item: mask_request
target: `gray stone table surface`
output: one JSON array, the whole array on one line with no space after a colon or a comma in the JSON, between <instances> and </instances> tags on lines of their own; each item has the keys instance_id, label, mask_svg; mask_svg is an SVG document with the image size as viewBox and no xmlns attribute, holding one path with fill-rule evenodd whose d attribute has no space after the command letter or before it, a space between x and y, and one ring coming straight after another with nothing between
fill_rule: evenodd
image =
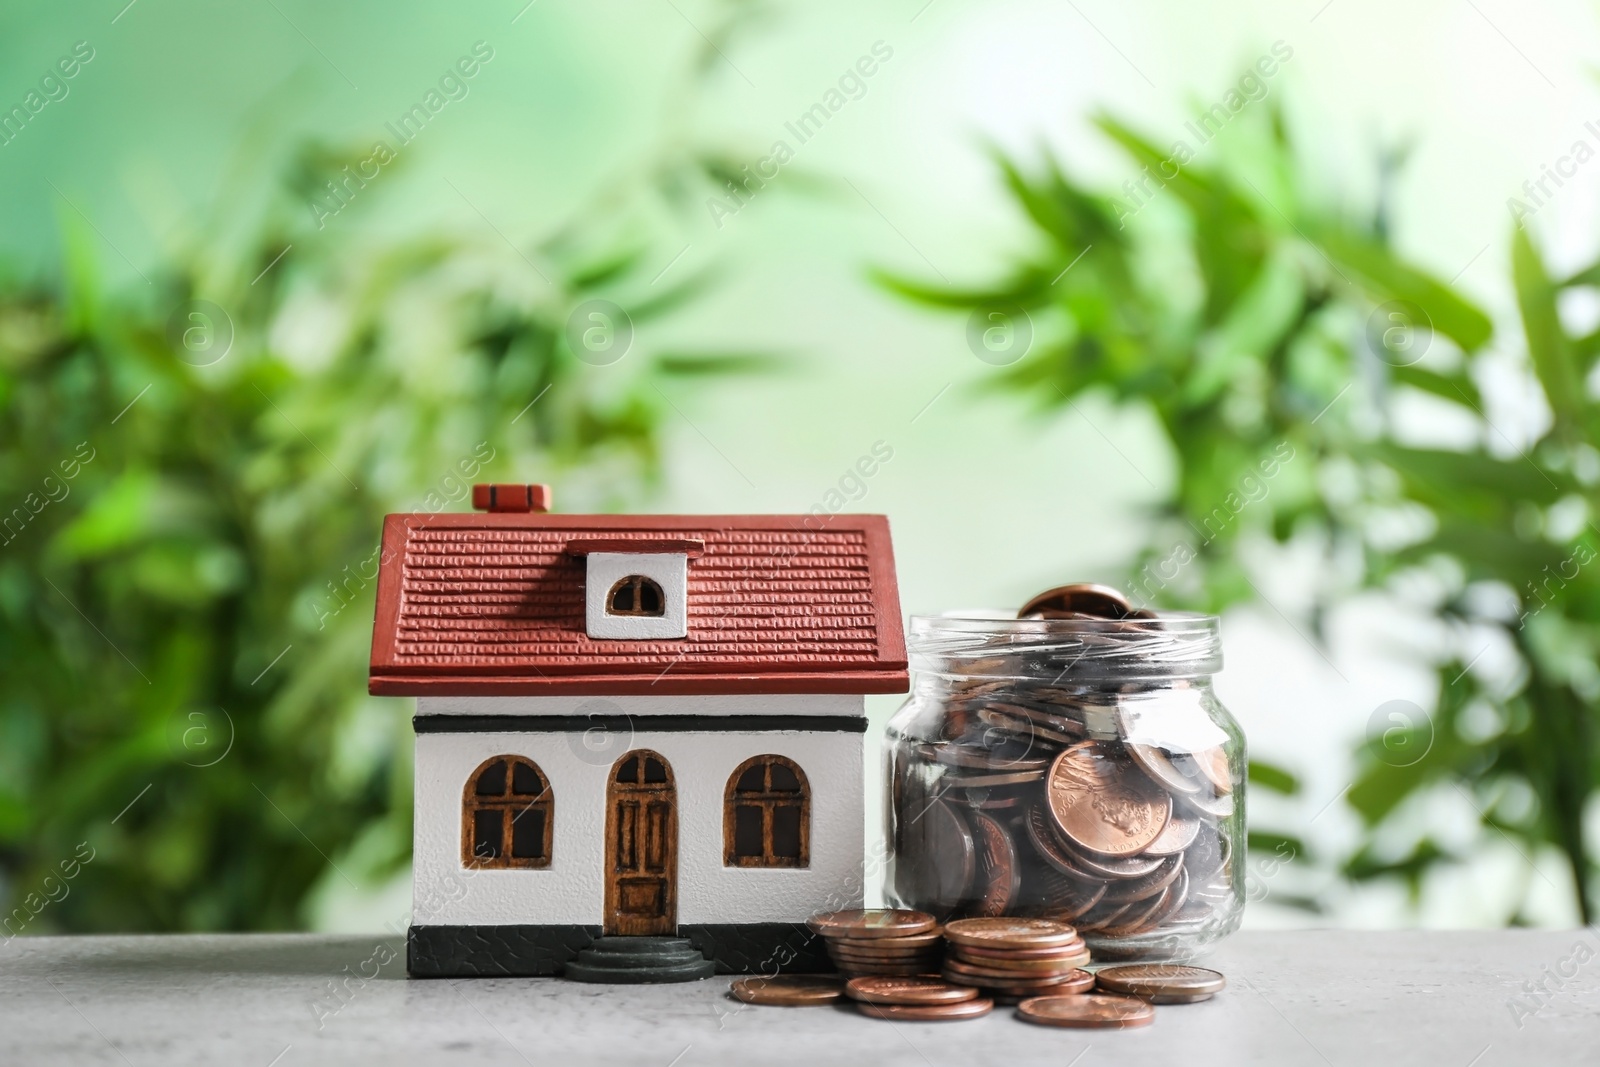
<instances>
[{"instance_id":1,"label":"gray stone table surface","mask_svg":"<svg viewBox=\"0 0 1600 1067\"><path fill-rule=\"evenodd\" d=\"M590 986L553 979L410 980L404 976L401 943L377 937L242 935L15 938L0 945L0 1064L228 1065L232 1067L292 1067L324 1063L513 1065L624 1064L633 1067L693 1067L710 1064L869 1063L931 1067L1042 1062L1063 1067L1229 1064L1489 1067L1506 1064L1597 1064L1600 1056L1600 930L1462 932L1255 931L1234 936L1206 961L1227 973L1230 987L1210 1003L1158 1007L1154 1026L1126 1032L1060 1030L1027 1025L1003 1008L980 1020L952 1023L890 1023L868 1019L843 1008L746 1007L727 997L728 978L665 986Z\"/></svg>"}]
</instances>

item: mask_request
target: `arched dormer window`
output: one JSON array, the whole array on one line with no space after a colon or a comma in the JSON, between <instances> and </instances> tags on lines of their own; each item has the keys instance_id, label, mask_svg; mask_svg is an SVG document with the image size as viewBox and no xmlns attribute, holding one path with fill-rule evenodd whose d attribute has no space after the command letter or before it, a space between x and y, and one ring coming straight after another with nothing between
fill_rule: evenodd
<instances>
[{"instance_id":1,"label":"arched dormer window","mask_svg":"<svg viewBox=\"0 0 1600 1067\"><path fill-rule=\"evenodd\" d=\"M731 775L726 786L724 819L725 865L734 867L799 868L809 867L809 835L810 800L808 779L797 764L783 756L770 754L753 757L740 765Z\"/></svg>"},{"instance_id":2,"label":"arched dormer window","mask_svg":"<svg viewBox=\"0 0 1600 1067\"><path fill-rule=\"evenodd\" d=\"M553 823L553 795L546 778L534 762L511 755L497 756L480 765L467 782L463 795L462 865L473 868L544 868L550 866Z\"/></svg>"},{"instance_id":3,"label":"arched dormer window","mask_svg":"<svg viewBox=\"0 0 1600 1067\"><path fill-rule=\"evenodd\" d=\"M607 614L615 616L660 617L665 616L665 599L661 586L653 579L640 575L629 575L616 582L608 593L606 608Z\"/></svg>"}]
</instances>

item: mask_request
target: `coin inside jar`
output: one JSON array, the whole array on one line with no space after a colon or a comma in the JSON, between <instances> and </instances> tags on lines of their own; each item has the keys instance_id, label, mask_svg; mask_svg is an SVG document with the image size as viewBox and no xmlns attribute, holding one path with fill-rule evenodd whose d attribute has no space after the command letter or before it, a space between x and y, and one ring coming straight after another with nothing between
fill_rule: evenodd
<instances>
[{"instance_id":1,"label":"coin inside jar","mask_svg":"<svg viewBox=\"0 0 1600 1067\"><path fill-rule=\"evenodd\" d=\"M1082 994L1070 996L1043 996L1025 1000L1017 1007L1017 1016L1026 1021L1044 1025L1073 1028L1119 1029L1148 1025L1154 1020L1155 1010L1150 1004L1132 997L1098 994Z\"/></svg>"},{"instance_id":2,"label":"coin inside jar","mask_svg":"<svg viewBox=\"0 0 1600 1067\"><path fill-rule=\"evenodd\" d=\"M1162 856L1181 855L1194 843L1203 822L1198 818L1187 816L1175 810L1162 832L1151 845L1146 848L1144 856Z\"/></svg>"},{"instance_id":3,"label":"coin inside jar","mask_svg":"<svg viewBox=\"0 0 1600 1067\"><path fill-rule=\"evenodd\" d=\"M1171 815L1172 797L1104 742L1082 741L1057 756L1048 775L1047 806L1055 826L1065 838L1085 850L1109 857L1126 857L1139 854L1157 838Z\"/></svg>"},{"instance_id":4,"label":"coin inside jar","mask_svg":"<svg viewBox=\"0 0 1600 1067\"><path fill-rule=\"evenodd\" d=\"M940 917L947 916L965 899L975 877L977 861L975 841L965 819L950 803L931 798L909 813L899 832L908 861L896 865L896 882L902 897L938 909Z\"/></svg>"},{"instance_id":5,"label":"coin inside jar","mask_svg":"<svg viewBox=\"0 0 1600 1067\"><path fill-rule=\"evenodd\" d=\"M1189 1003L1208 998L1226 987L1225 976L1214 970L1186 965L1166 964L1129 964L1103 968L1096 976L1097 985L1108 991L1136 996L1154 1003Z\"/></svg>"},{"instance_id":6,"label":"coin inside jar","mask_svg":"<svg viewBox=\"0 0 1600 1067\"><path fill-rule=\"evenodd\" d=\"M978 993L975 988L950 984L934 978L912 977L857 977L846 983L845 992L850 999L879 1004L902 1005L956 1003L976 999Z\"/></svg>"},{"instance_id":7,"label":"coin inside jar","mask_svg":"<svg viewBox=\"0 0 1600 1067\"><path fill-rule=\"evenodd\" d=\"M980 916L998 916L1008 910L1016 898L1020 884L1017 852L1010 836L998 821L981 811L972 813L975 843L977 850L978 899L972 908Z\"/></svg>"},{"instance_id":8,"label":"coin inside jar","mask_svg":"<svg viewBox=\"0 0 1600 1067\"><path fill-rule=\"evenodd\" d=\"M730 993L737 999L746 1003L775 1006L809 1006L830 1004L845 997L845 983L836 978L818 975L776 975L744 977L734 980L730 986Z\"/></svg>"},{"instance_id":9,"label":"coin inside jar","mask_svg":"<svg viewBox=\"0 0 1600 1067\"><path fill-rule=\"evenodd\" d=\"M886 766L892 850L887 892L891 904L928 911L942 922L1014 916L1058 921L1077 928L1099 963L1188 956L1238 926L1242 879L1227 853L1242 850L1242 783L1231 780L1244 766L1240 732L1209 686L1218 653L1215 618L1177 613L1146 619L1082 596L1091 590L1061 586L1056 604L1037 603L1033 619L1010 622L975 616L912 619L921 662L912 698L890 724ZM1007 968L1004 950L966 955L953 939L934 966Z\"/></svg>"},{"instance_id":10,"label":"coin inside jar","mask_svg":"<svg viewBox=\"0 0 1600 1067\"><path fill-rule=\"evenodd\" d=\"M1118 619L1128 616L1133 609L1123 594L1114 588L1093 583L1074 583L1053 588L1030 598L1018 612L1018 618L1045 617L1047 613Z\"/></svg>"}]
</instances>

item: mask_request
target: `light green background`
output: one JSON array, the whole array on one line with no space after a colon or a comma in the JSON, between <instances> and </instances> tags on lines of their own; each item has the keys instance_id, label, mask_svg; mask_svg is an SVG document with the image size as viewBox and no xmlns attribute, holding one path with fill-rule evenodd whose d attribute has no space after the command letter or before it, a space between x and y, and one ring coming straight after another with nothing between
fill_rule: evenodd
<instances>
[{"instance_id":1,"label":"light green background","mask_svg":"<svg viewBox=\"0 0 1600 1067\"><path fill-rule=\"evenodd\" d=\"M694 1L322 4L301 0L8 3L0 13L0 107L9 108L80 39L96 56L0 155L0 257L21 277L55 269L60 218L82 211L116 282L138 287L142 270L196 238L227 176L257 195L273 180L285 149L308 138L339 146L368 144L480 39L496 56L350 210L329 221L352 245L400 232L493 227L529 245L663 138L732 144L757 158L877 40L894 54L768 188L719 228L697 210L657 250L664 279L714 261L729 267L713 297L638 339L643 347L681 342L792 353L796 368L782 375L680 389L664 493L639 509L739 512L807 510L879 439L895 451L854 507L891 515L907 612L1009 604L1067 579L1110 577L1132 546L1140 504L1155 497L1171 467L1145 417L1092 404L1049 418L980 388L998 372L966 351L963 321L905 307L871 285L869 265L958 282L988 278L1027 237L982 153L986 140L1027 156L1043 143L1112 187L1132 176L1086 123L1095 107L1110 108L1166 142L1277 39L1295 50L1270 92L1287 100L1330 197L1369 211L1377 148L1410 138L1415 147L1393 206L1402 248L1500 313L1506 310L1507 199L1582 138L1600 148L1600 113L1591 72L1600 38L1590 6L1483 0L1216 2L820 3L778 6L713 60L710 91L685 115L665 92L716 20L715 8ZM1271 613L1239 611L1226 621L1228 667L1220 686L1260 753L1307 775L1305 797L1256 810L1335 853L1355 831L1339 802L1351 742L1386 699L1427 699L1428 676L1405 662L1403 647L1426 639L1418 623L1375 597L1335 616L1330 664ZM1474 866L1441 875L1426 889L1421 921L1445 926L1497 921L1496 894L1530 875L1523 856L1490 848ZM1560 266L1591 250L1600 162L1588 163L1532 223ZM1408 920L1400 892L1374 888L1338 900L1337 920L1368 925ZM1535 912L1550 922L1571 921L1565 877L1553 857L1534 857ZM1286 606L1315 579L1289 557L1260 561ZM371 926L372 905L328 893L325 925ZM1442 794L1424 817L1480 833L1461 799ZM1505 394L1491 413L1512 439L1537 413ZM1303 921L1269 901L1249 913L1255 924ZM833 193L808 195L801 176L833 178ZM897 701L874 697L870 708L880 724ZM1445 433L1419 413L1416 434ZM405 894L397 882L380 914ZM252 196L233 217L244 228Z\"/></svg>"}]
</instances>

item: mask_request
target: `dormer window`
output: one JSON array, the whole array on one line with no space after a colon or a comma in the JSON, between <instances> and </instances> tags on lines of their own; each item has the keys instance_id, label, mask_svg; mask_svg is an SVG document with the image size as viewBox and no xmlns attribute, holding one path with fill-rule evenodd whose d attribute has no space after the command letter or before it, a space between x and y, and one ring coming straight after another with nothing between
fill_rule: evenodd
<instances>
[{"instance_id":1,"label":"dormer window","mask_svg":"<svg viewBox=\"0 0 1600 1067\"><path fill-rule=\"evenodd\" d=\"M613 616L662 617L665 613L665 599L661 586L651 578L635 574L625 577L612 586L607 599L606 613Z\"/></svg>"},{"instance_id":2,"label":"dormer window","mask_svg":"<svg viewBox=\"0 0 1600 1067\"><path fill-rule=\"evenodd\" d=\"M568 541L567 552L585 559L585 630L588 638L607 640L645 640L687 638L688 561L703 551L703 541L687 538L580 537Z\"/></svg>"}]
</instances>

